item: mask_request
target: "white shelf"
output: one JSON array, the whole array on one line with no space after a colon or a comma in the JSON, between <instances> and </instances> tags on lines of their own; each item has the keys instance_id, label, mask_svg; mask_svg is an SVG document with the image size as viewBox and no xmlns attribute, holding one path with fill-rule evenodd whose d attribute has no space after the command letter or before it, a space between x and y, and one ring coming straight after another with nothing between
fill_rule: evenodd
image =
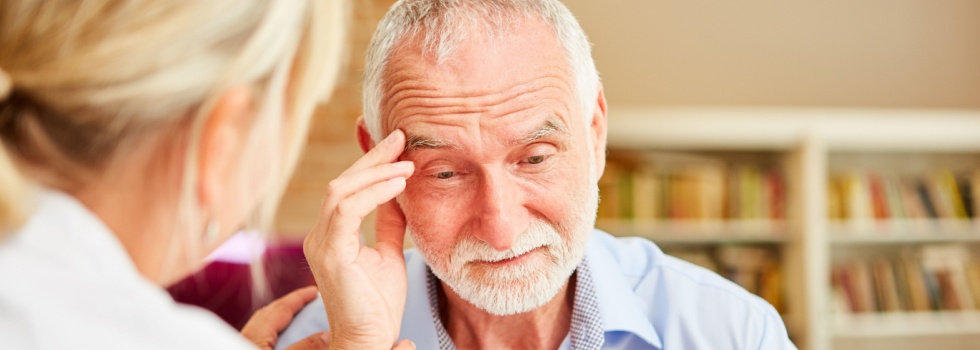
<instances>
[{"instance_id":1,"label":"white shelf","mask_svg":"<svg viewBox=\"0 0 980 350\"><path fill-rule=\"evenodd\" d=\"M656 243L669 244L712 244L767 243L771 244L783 243L787 240L786 226L785 222L768 220L750 221L684 221L640 220L599 219L596 224L598 228L617 236L630 236L647 238Z\"/></svg>"},{"instance_id":2,"label":"white shelf","mask_svg":"<svg viewBox=\"0 0 980 350\"><path fill-rule=\"evenodd\" d=\"M900 244L953 243L980 244L980 223L935 220L920 222L902 221L837 224L828 219L827 176L830 172L832 158L852 153L877 159L882 155L915 155L909 161L935 162L937 156L965 153L974 156L980 154L980 110L741 107L659 107L618 105L610 108L608 123L609 149L672 151L723 151L776 152L786 171L788 223L721 221L702 223L608 220L600 220L596 226L616 235L645 237L658 243L699 245L745 243L778 245L785 270L786 307L794 312L783 316L787 324L796 331L799 348L809 350L829 350L839 340L875 343L912 335L937 335L958 341L980 335L980 311L965 312L835 315L829 313L831 256L850 249L856 251L901 248Z\"/></svg>"},{"instance_id":3,"label":"white shelf","mask_svg":"<svg viewBox=\"0 0 980 350\"><path fill-rule=\"evenodd\" d=\"M968 220L891 220L887 221L845 222L830 223L829 227L831 243L836 245L881 244L934 243L972 242L980 242L980 223Z\"/></svg>"},{"instance_id":4,"label":"white shelf","mask_svg":"<svg viewBox=\"0 0 980 350\"><path fill-rule=\"evenodd\" d=\"M932 109L925 110L907 109L809 108L694 107L663 107L659 108L622 106L610 108L608 123L610 148L706 149L790 150L801 145L807 138L819 138L831 151L873 151L877 150L898 151L980 151L980 110Z\"/></svg>"},{"instance_id":5,"label":"white shelf","mask_svg":"<svg viewBox=\"0 0 980 350\"><path fill-rule=\"evenodd\" d=\"M836 314L831 317L834 338L880 338L947 335L980 334L980 311L946 311L942 312L877 313L849 314Z\"/></svg>"}]
</instances>

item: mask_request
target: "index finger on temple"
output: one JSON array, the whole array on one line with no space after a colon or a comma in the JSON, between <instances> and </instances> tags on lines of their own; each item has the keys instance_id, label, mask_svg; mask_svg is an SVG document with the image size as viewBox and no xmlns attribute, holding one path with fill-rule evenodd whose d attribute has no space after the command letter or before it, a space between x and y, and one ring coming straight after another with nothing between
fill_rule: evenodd
<instances>
[{"instance_id":1,"label":"index finger on temple","mask_svg":"<svg viewBox=\"0 0 980 350\"><path fill-rule=\"evenodd\" d=\"M347 169L341 176L384 163L390 163L395 162L404 150L405 146L405 134L400 130L396 129Z\"/></svg>"}]
</instances>

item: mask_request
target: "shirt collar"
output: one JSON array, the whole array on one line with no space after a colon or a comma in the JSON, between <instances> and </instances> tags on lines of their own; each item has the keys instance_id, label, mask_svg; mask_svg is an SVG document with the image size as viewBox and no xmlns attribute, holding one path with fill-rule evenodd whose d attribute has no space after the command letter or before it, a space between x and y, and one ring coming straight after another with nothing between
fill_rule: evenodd
<instances>
[{"instance_id":1,"label":"shirt collar","mask_svg":"<svg viewBox=\"0 0 980 350\"><path fill-rule=\"evenodd\" d=\"M637 335L655 348L663 348L661 339L644 312L648 303L633 292L633 287L625 278L615 258L599 244L593 232L586 250L585 258L589 263L593 272L592 277L598 301L599 309L605 332L627 332Z\"/></svg>"},{"instance_id":2,"label":"shirt collar","mask_svg":"<svg viewBox=\"0 0 980 350\"><path fill-rule=\"evenodd\" d=\"M413 249L406 252L406 263L408 286L405 309L400 330L400 339L409 339L415 343L418 349L440 349L439 342L435 326L439 320L433 317L427 284L428 268L420 253Z\"/></svg>"},{"instance_id":3,"label":"shirt collar","mask_svg":"<svg viewBox=\"0 0 980 350\"><path fill-rule=\"evenodd\" d=\"M648 304L633 293L633 288L623 275L614 256L600 246L593 233L587 246L584 259L591 276L591 284L594 290L599 311L600 318L604 332L627 332L636 335L656 348L663 348L661 339L642 310L647 309L639 306ZM428 285L429 270L420 254L415 250L410 250L406 255L409 286L406 307L401 328L402 339L410 338L421 349L441 349L437 325L441 326L440 320L434 316Z\"/></svg>"},{"instance_id":4,"label":"shirt collar","mask_svg":"<svg viewBox=\"0 0 980 350\"><path fill-rule=\"evenodd\" d=\"M571 322L569 335L566 339L573 350L584 350L599 349L603 346L604 336L603 322L599 312L599 308L588 260L582 260L575 271L577 275ZM426 286L433 325L440 350L457 350L439 317L440 313L438 302L438 296L439 280L427 268L426 273Z\"/></svg>"},{"instance_id":5,"label":"shirt collar","mask_svg":"<svg viewBox=\"0 0 980 350\"><path fill-rule=\"evenodd\" d=\"M576 271L574 298L569 338L571 350L584 350L601 349L605 340L603 321L592 275L588 260L582 258Z\"/></svg>"}]
</instances>

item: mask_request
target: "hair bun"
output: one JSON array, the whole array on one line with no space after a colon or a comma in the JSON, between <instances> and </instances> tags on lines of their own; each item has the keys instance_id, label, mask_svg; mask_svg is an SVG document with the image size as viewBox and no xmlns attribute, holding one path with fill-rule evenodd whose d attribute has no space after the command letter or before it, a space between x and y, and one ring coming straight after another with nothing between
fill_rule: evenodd
<instances>
[{"instance_id":1,"label":"hair bun","mask_svg":"<svg viewBox=\"0 0 980 350\"><path fill-rule=\"evenodd\" d=\"M12 83L13 85L12 79L9 74L0 67L0 101L1 101L7 98L9 94L12 89Z\"/></svg>"}]
</instances>

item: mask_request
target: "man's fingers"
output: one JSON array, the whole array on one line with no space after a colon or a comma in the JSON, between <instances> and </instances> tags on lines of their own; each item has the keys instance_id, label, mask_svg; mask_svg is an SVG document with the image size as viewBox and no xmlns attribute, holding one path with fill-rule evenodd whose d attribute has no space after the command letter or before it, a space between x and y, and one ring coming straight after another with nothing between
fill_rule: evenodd
<instances>
[{"instance_id":1,"label":"man's fingers","mask_svg":"<svg viewBox=\"0 0 980 350\"><path fill-rule=\"evenodd\" d=\"M405 144L405 134L400 130L395 130L347 169L341 176L341 177L361 170L370 167L380 164L394 162L404 150Z\"/></svg>"},{"instance_id":2,"label":"man's fingers","mask_svg":"<svg viewBox=\"0 0 980 350\"><path fill-rule=\"evenodd\" d=\"M360 170L361 171L341 176L329 183L327 192L324 199L323 206L324 214L330 215L330 211L333 211L338 202L377 183L399 177L409 178L414 172L414 163L407 161L393 163L383 164Z\"/></svg>"},{"instance_id":3,"label":"man's fingers","mask_svg":"<svg viewBox=\"0 0 980 350\"><path fill-rule=\"evenodd\" d=\"M363 221L364 217L381 204L391 200L405 189L405 178L401 177L397 177L390 180L375 184L362 191L348 197L337 204L334 214L332 216L328 232L343 235L356 233L358 229Z\"/></svg>"},{"instance_id":4,"label":"man's fingers","mask_svg":"<svg viewBox=\"0 0 980 350\"><path fill-rule=\"evenodd\" d=\"M312 335L297 342L287 348L286 350L325 350L329 348L330 341L328 332L321 332Z\"/></svg>"}]
</instances>

